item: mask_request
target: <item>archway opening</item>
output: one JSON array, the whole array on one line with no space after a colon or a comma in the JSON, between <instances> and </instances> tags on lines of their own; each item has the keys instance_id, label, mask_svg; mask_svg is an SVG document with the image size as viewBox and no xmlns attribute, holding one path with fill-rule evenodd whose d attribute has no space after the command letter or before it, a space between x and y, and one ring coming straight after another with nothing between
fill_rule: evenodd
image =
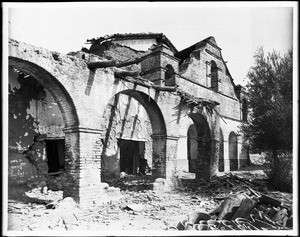
<instances>
[{"instance_id":1,"label":"archway opening","mask_svg":"<svg viewBox=\"0 0 300 237\"><path fill-rule=\"evenodd\" d=\"M166 131L163 117L155 101L142 92L134 90L126 90L118 93L110 100L106 107L103 117L105 121L103 123L104 131L101 171L101 179L106 182L113 178L120 177L121 172L135 175L140 174L152 176L156 174L163 174L165 170L164 158L165 154L165 141L156 138L165 137Z\"/></svg>"},{"instance_id":2,"label":"archway opening","mask_svg":"<svg viewBox=\"0 0 300 237\"><path fill-rule=\"evenodd\" d=\"M230 167L230 171L233 171L238 170L238 156L237 137L235 133L233 132L231 132L229 136L229 155Z\"/></svg>"},{"instance_id":3,"label":"archway opening","mask_svg":"<svg viewBox=\"0 0 300 237\"><path fill-rule=\"evenodd\" d=\"M219 156L218 171L220 172L224 172L224 139L222 130L220 128L220 133L219 148Z\"/></svg>"},{"instance_id":4,"label":"archway opening","mask_svg":"<svg viewBox=\"0 0 300 237\"><path fill-rule=\"evenodd\" d=\"M211 139L209 126L204 116L198 113L194 113L189 115L190 117L193 121L196 129L197 135L197 146L193 147L197 149L197 153L196 172L195 170L196 175L196 179L205 179L210 177L210 173L211 153Z\"/></svg>"},{"instance_id":5,"label":"archway opening","mask_svg":"<svg viewBox=\"0 0 300 237\"><path fill-rule=\"evenodd\" d=\"M9 142L8 146L9 152L8 162L9 168L9 175L8 179L9 183L14 183L18 184L23 183L37 183L45 181L47 175L56 175L60 173L64 173L66 162L65 144L69 144L65 140L65 134L63 131L66 125L75 126L79 123L72 101L61 84L49 73L42 68L30 62L11 57L9 59L9 119L8 127L9 129ZM48 189L61 189L63 185L56 186L49 186Z\"/></svg>"},{"instance_id":6,"label":"archway opening","mask_svg":"<svg viewBox=\"0 0 300 237\"><path fill-rule=\"evenodd\" d=\"M197 132L195 124L193 124L189 126L187 136L187 144L188 162L188 168L189 172L194 173L196 172L196 167L198 156L198 145L197 136Z\"/></svg>"}]
</instances>

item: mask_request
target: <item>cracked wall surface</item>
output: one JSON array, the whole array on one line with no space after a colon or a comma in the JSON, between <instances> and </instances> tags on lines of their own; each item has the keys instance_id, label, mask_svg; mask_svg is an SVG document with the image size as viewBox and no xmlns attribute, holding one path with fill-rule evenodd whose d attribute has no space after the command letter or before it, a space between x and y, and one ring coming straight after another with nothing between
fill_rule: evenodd
<instances>
[{"instance_id":1,"label":"cracked wall surface","mask_svg":"<svg viewBox=\"0 0 300 237\"><path fill-rule=\"evenodd\" d=\"M45 142L35 140L39 136L44 136L48 138L64 138L64 132L62 131L64 124L60 110L48 90L39 85L35 79L20 72L10 67L9 72L9 148L9 176L11 181L14 180L18 183L26 182L30 181L35 182L41 182L44 178L43 174L47 174L48 170L47 163L47 158L45 150Z\"/></svg>"},{"instance_id":2,"label":"cracked wall surface","mask_svg":"<svg viewBox=\"0 0 300 237\"><path fill-rule=\"evenodd\" d=\"M10 180L17 182L26 182L47 179L43 174L47 174L47 166L45 150L47 139L65 139L65 173L59 178L65 196L73 196L77 202L89 203L102 196L101 182L106 179L120 177L120 140L145 142L145 157L151 168L151 175L166 179L166 183L172 183L179 171L194 170L197 178L208 177L218 171L219 153L223 151L224 171L230 171L229 136L233 131L237 136L238 167L247 163L247 151L243 137L238 133L242 118L240 92L235 85L214 38L210 37L180 52L161 34L136 35L153 44L145 51L135 50L125 44L138 42L141 38L135 39L130 35L116 35L105 42L94 40L90 48L64 55L13 40L9 41L10 60L9 89L9 170ZM195 126L193 134L187 134L191 125ZM96 63L97 67L90 67L91 63ZM223 138L219 137L221 129ZM215 75L218 80L213 82ZM212 65L216 65L213 72ZM193 163L191 168L188 163ZM189 155L193 157L191 162Z\"/></svg>"}]
</instances>

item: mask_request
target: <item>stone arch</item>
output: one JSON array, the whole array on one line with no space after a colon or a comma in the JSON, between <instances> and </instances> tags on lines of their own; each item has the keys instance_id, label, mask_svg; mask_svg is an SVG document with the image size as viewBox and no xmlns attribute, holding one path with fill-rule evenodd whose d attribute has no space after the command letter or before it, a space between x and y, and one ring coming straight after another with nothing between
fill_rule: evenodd
<instances>
[{"instance_id":1,"label":"stone arch","mask_svg":"<svg viewBox=\"0 0 300 237\"><path fill-rule=\"evenodd\" d=\"M211 62L211 68L210 72L211 78L211 88L212 90L217 92L218 90L218 68L216 63L213 59Z\"/></svg>"},{"instance_id":2,"label":"stone arch","mask_svg":"<svg viewBox=\"0 0 300 237\"><path fill-rule=\"evenodd\" d=\"M221 128L220 131L219 146L219 155L218 170L220 172L224 172L224 138L223 133Z\"/></svg>"},{"instance_id":3,"label":"stone arch","mask_svg":"<svg viewBox=\"0 0 300 237\"><path fill-rule=\"evenodd\" d=\"M211 135L209 125L206 119L202 114L196 113L191 113L193 114L189 114L189 116L193 121L195 125L197 133L198 151L198 157L196 167L196 179L205 178L209 178L210 176L211 153Z\"/></svg>"},{"instance_id":4,"label":"stone arch","mask_svg":"<svg viewBox=\"0 0 300 237\"><path fill-rule=\"evenodd\" d=\"M31 62L21 59L14 57L9 57L9 66L17 69L31 76L37 80L42 86L48 90L57 103L60 109L65 123L65 127L73 127L78 126L79 123L76 109L72 99L67 91L61 83L50 73L43 68Z\"/></svg>"},{"instance_id":5,"label":"stone arch","mask_svg":"<svg viewBox=\"0 0 300 237\"><path fill-rule=\"evenodd\" d=\"M159 107L154 100L142 91L128 89L117 92L107 105L103 116L106 121L102 124L106 124L106 128L104 132L102 158L103 162L102 167L105 172L102 171L102 178L107 180L111 176L115 176L119 174L121 167L120 154L122 147L119 143L124 143L124 138L127 142L126 143L135 146L133 143L140 143L145 141L145 147L147 155L151 150L151 156L149 155L144 158L151 158L150 163L152 167L152 175L156 176L165 177L166 135L166 128L164 119ZM132 115L131 110L135 105L138 109L140 105L143 108L137 111L146 111L146 117L145 122L143 125L147 131L146 132L142 131L143 136L140 140L136 133L134 136L134 130L138 128L139 116L135 115L133 119L130 119ZM129 137L127 130L133 129ZM123 103L123 107L117 103ZM124 105L124 95L126 100ZM106 165L110 163L110 167ZM120 106L121 110L117 107ZM119 120L121 122L117 124Z\"/></svg>"},{"instance_id":6,"label":"stone arch","mask_svg":"<svg viewBox=\"0 0 300 237\"><path fill-rule=\"evenodd\" d=\"M230 171L233 171L238 170L238 142L237 135L233 132L232 131L229 135L228 143L229 145L229 157L230 167Z\"/></svg>"}]
</instances>

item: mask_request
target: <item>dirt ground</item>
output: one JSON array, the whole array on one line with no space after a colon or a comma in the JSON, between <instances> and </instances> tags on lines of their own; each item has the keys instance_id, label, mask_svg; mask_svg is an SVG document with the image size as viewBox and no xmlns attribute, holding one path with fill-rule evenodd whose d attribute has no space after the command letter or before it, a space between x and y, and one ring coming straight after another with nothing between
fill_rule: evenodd
<instances>
[{"instance_id":1,"label":"dirt ground","mask_svg":"<svg viewBox=\"0 0 300 237\"><path fill-rule=\"evenodd\" d=\"M177 190L172 192L154 192L151 188L150 180L140 176L125 178L111 182L109 186L119 187L121 195L119 200L111 201L100 206L92 206L84 210L77 207L75 203L68 199L62 200L62 191L49 191L44 194L40 188L30 189L25 185L13 187L9 187L8 200L8 210L7 225L8 231L39 231L47 233L51 233L51 231L64 231L78 233L84 231L95 231L99 234L106 233L112 234L113 233L127 231L147 231L144 233L155 233L155 231L171 231L169 227L176 226L178 222L186 218L189 212L198 211L208 213L220 205L222 201L221 195L225 196L243 189L243 187L235 187L235 189L229 186L221 187L220 182L215 182L214 187L210 184L196 185L191 173L187 173L182 175L183 186ZM260 176L264 175L262 171L246 171L239 173L247 178ZM292 194L282 193L275 191L276 194L283 198L292 205Z\"/></svg>"}]
</instances>

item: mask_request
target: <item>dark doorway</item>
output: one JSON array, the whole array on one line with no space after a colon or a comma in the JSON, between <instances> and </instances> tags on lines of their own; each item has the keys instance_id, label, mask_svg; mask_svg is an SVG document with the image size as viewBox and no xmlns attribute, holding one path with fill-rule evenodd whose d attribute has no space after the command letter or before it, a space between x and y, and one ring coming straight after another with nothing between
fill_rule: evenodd
<instances>
[{"instance_id":1,"label":"dark doorway","mask_svg":"<svg viewBox=\"0 0 300 237\"><path fill-rule=\"evenodd\" d=\"M48 166L48 173L58 172L59 171L63 171L65 168L65 161L64 156L65 150L65 141L64 139L60 139L58 140L45 140L46 144L46 150Z\"/></svg>"},{"instance_id":2,"label":"dark doorway","mask_svg":"<svg viewBox=\"0 0 300 237\"><path fill-rule=\"evenodd\" d=\"M235 133L231 132L229 136L229 155L230 167L230 171L233 171L238 170L238 152L237 141L237 137Z\"/></svg>"},{"instance_id":3,"label":"dark doorway","mask_svg":"<svg viewBox=\"0 0 300 237\"><path fill-rule=\"evenodd\" d=\"M197 134L196 138L197 144L198 145L193 148L197 148L197 154L196 167L195 173L196 179L205 179L210 177L211 159L212 154L211 153L211 142L209 126L205 118L202 114L198 113L192 113L188 116L193 120L195 127L195 132L193 133ZM191 133L190 136L191 138Z\"/></svg>"},{"instance_id":4,"label":"dark doorway","mask_svg":"<svg viewBox=\"0 0 300 237\"><path fill-rule=\"evenodd\" d=\"M219 148L219 161L218 168L219 172L224 172L224 139L222 130L220 128L220 133Z\"/></svg>"},{"instance_id":5,"label":"dark doorway","mask_svg":"<svg viewBox=\"0 0 300 237\"><path fill-rule=\"evenodd\" d=\"M143 157L144 159L145 147L145 142L139 141L127 140L119 139L118 143L120 150L120 172L124 172L127 174L131 174L135 175L138 174L139 170L140 162L140 158Z\"/></svg>"},{"instance_id":6,"label":"dark doorway","mask_svg":"<svg viewBox=\"0 0 300 237\"><path fill-rule=\"evenodd\" d=\"M189 172L194 173L196 172L196 168L198 156L198 146L197 135L196 126L193 124L189 126L187 137L187 148L188 156L189 168Z\"/></svg>"}]
</instances>

